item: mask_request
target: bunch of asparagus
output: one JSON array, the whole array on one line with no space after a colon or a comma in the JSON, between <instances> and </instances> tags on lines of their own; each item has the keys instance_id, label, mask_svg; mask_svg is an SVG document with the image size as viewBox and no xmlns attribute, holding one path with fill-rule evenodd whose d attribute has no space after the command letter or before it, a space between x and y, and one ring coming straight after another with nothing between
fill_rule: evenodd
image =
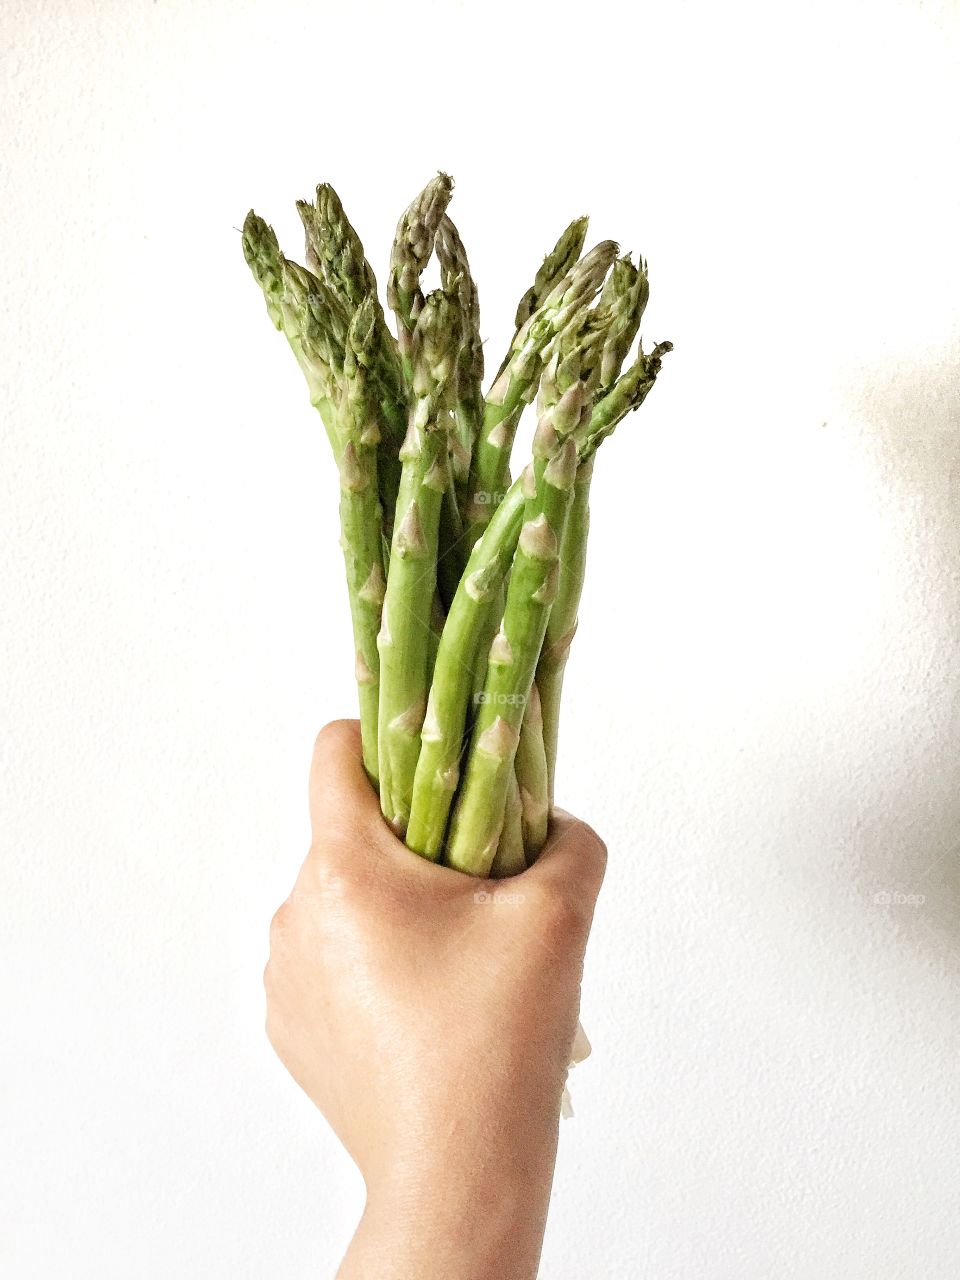
<instances>
[{"instance_id":1,"label":"bunch of asparagus","mask_svg":"<svg viewBox=\"0 0 960 1280\"><path fill-rule=\"evenodd\" d=\"M454 183L440 173L399 219L385 292L397 326L390 330L362 244L331 185L320 185L314 202L297 202L306 237L306 268L284 256L272 229L251 210L243 226L243 250L275 327L284 334L300 366L339 467L342 540L354 637L364 763L388 823L413 851L478 876L514 874L535 858L545 839L553 794L563 673L576 627L587 549L590 488L597 448L650 392L670 343L642 350L622 373L649 296L647 268L606 240L582 256L588 220L580 217L567 227L519 302L511 345L486 395L477 290L459 233L447 212ZM510 480L511 451L521 414L536 398L538 418L530 461L517 479ZM422 275L436 253L441 287L424 294Z\"/></svg>"}]
</instances>

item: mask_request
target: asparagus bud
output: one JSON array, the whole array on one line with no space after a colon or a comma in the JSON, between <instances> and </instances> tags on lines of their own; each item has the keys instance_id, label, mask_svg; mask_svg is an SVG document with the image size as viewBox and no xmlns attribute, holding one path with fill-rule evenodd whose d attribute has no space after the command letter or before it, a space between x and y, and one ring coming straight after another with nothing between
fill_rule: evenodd
<instances>
[{"instance_id":1,"label":"asparagus bud","mask_svg":"<svg viewBox=\"0 0 960 1280\"><path fill-rule=\"evenodd\" d=\"M281 307L283 291L281 253L276 235L273 229L251 209L245 219L242 231L242 246L245 259L256 281L263 292L269 316L277 330L283 330L283 318Z\"/></svg>"},{"instance_id":2,"label":"asparagus bud","mask_svg":"<svg viewBox=\"0 0 960 1280\"><path fill-rule=\"evenodd\" d=\"M603 440L609 435L626 415L640 406L653 386L660 371L663 355L674 349L671 342L661 342L648 354L644 353L641 343L636 361L617 381L607 394L598 401L578 436L578 443L582 458L591 455Z\"/></svg>"},{"instance_id":3,"label":"asparagus bud","mask_svg":"<svg viewBox=\"0 0 960 1280\"><path fill-rule=\"evenodd\" d=\"M263 294L271 321L285 336L307 382L311 402L320 413L336 459L340 459L341 448L335 405L335 382L330 353L323 342L319 342L315 322L308 303L308 296L315 281L309 272L297 273L296 266L284 258L272 228L251 209L245 220L242 233L242 245L245 258Z\"/></svg>"},{"instance_id":4,"label":"asparagus bud","mask_svg":"<svg viewBox=\"0 0 960 1280\"><path fill-rule=\"evenodd\" d=\"M376 277L365 255L360 239L346 215L339 197L331 184L317 186L315 204L298 200L297 208L304 226L308 265L338 299L349 317L365 298L372 298L374 306L374 323L376 331L375 364L381 411L387 430L386 443L397 449L406 414L406 393L396 341L388 330L377 294ZM384 449L381 453L381 470L386 462L386 453Z\"/></svg>"},{"instance_id":5,"label":"asparagus bud","mask_svg":"<svg viewBox=\"0 0 960 1280\"><path fill-rule=\"evenodd\" d=\"M387 285L387 300L397 319L399 345L405 371L409 372L409 364L413 331L424 302L420 287L420 278L433 251L438 228L452 195L453 181L448 175L441 173L429 183L406 210L399 221L392 250Z\"/></svg>"},{"instance_id":6,"label":"asparagus bud","mask_svg":"<svg viewBox=\"0 0 960 1280\"><path fill-rule=\"evenodd\" d=\"M483 422L472 464L465 515L467 543L472 546L490 518L491 496L504 492L507 484L512 443L523 408L535 395L545 360L550 358L549 346L569 325L577 323L593 298L616 257L618 249L614 242L606 241L599 244L569 270L550 290L540 306L519 329L504 367L486 397Z\"/></svg>"},{"instance_id":7,"label":"asparagus bud","mask_svg":"<svg viewBox=\"0 0 960 1280\"><path fill-rule=\"evenodd\" d=\"M483 348L479 330L480 318L478 294L470 269L465 249L456 227L447 214L440 221L436 244L444 291L458 299L463 336L458 352L455 404L455 444L451 451L454 481L459 492L466 486L472 454L481 425L483 412L482 382L484 370Z\"/></svg>"},{"instance_id":8,"label":"asparagus bud","mask_svg":"<svg viewBox=\"0 0 960 1280\"><path fill-rule=\"evenodd\" d=\"M649 296L649 282L646 263L642 258L639 265L635 267L628 256L617 261L601 293L597 307L602 322L598 326L602 339L598 369L599 389L601 393L609 388L617 376L637 334Z\"/></svg>"},{"instance_id":9,"label":"asparagus bud","mask_svg":"<svg viewBox=\"0 0 960 1280\"><path fill-rule=\"evenodd\" d=\"M533 284L522 297L516 313L515 323L518 330L539 307L543 300L570 269L580 256L585 241L589 219L585 216L574 220L564 231L551 252L546 257L536 276Z\"/></svg>"},{"instance_id":10,"label":"asparagus bud","mask_svg":"<svg viewBox=\"0 0 960 1280\"><path fill-rule=\"evenodd\" d=\"M317 187L315 204L302 200L297 202L297 209L304 226L308 267L333 287L354 310L367 296L376 296L377 286L375 275L366 258L360 239L346 215L337 193L328 183Z\"/></svg>"}]
</instances>

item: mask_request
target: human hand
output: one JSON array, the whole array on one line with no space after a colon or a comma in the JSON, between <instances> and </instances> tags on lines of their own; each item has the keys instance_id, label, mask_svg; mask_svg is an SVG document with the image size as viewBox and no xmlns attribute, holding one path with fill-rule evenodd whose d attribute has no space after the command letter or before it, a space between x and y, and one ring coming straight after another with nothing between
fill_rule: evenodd
<instances>
[{"instance_id":1,"label":"human hand","mask_svg":"<svg viewBox=\"0 0 960 1280\"><path fill-rule=\"evenodd\" d=\"M554 818L547 845L534 866L510 880L480 881L416 857L389 831L362 766L358 726L346 720L327 726L316 743L310 783L312 845L291 895L274 916L266 974L268 1035L282 1061L326 1117L355 1161L367 1184L367 1210L341 1276L527 1277L535 1275L556 1149L559 1108L577 1022L583 957L605 860L604 845L590 829L565 814Z\"/></svg>"}]
</instances>

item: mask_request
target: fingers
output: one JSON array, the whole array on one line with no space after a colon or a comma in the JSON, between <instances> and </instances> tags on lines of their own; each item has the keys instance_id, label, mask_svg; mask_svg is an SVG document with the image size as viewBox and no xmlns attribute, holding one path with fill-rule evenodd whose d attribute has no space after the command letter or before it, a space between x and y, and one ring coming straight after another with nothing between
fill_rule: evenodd
<instances>
[{"instance_id":1,"label":"fingers","mask_svg":"<svg viewBox=\"0 0 960 1280\"><path fill-rule=\"evenodd\" d=\"M394 871L414 889L432 888L456 893L472 881L414 856L388 830L381 816L377 794L363 767L359 721L341 720L328 724L318 736L314 750L309 786L312 835L317 846L333 833L351 832L358 850L375 848L381 875ZM593 829L562 810L553 810L547 842L534 865L521 875L533 889L534 884L546 895L576 903L589 919L605 873L606 847Z\"/></svg>"},{"instance_id":2,"label":"fingers","mask_svg":"<svg viewBox=\"0 0 960 1280\"><path fill-rule=\"evenodd\" d=\"M313 840L321 839L332 827L340 827L346 817L357 829L366 830L374 823L380 824L379 806L375 790L367 776L363 765L359 721L339 720L326 725L316 740L310 773L309 796Z\"/></svg>"},{"instance_id":3,"label":"fingers","mask_svg":"<svg viewBox=\"0 0 960 1280\"><path fill-rule=\"evenodd\" d=\"M606 866L606 845L593 829L563 810L555 809L551 818L547 841L535 864L521 875L559 893L576 895L589 905L591 912L601 886Z\"/></svg>"}]
</instances>

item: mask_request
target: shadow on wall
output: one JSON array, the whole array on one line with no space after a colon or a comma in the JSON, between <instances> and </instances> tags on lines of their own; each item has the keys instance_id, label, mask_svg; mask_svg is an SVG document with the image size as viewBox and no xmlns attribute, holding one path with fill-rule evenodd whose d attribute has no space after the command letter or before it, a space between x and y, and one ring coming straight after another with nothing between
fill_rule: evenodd
<instances>
[{"instance_id":1,"label":"shadow on wall","mask_svg":"<svg viewBox=\"0 0 960 1280\"><path fill-rule=\"evenodd\" d=\"M902 756L884 803L859 822L857 888L872 908L883 913L902 941L953 971L960 967L960 388L960 345L921 364L866 371L842 391L850 414L861 423L865 443L873 452L881 489L902 540L908 572L903 575L902 597L897 603L914 638L902 690ZM905 630L891 619L899 637Z\"/></svg>"}]
</instances>

